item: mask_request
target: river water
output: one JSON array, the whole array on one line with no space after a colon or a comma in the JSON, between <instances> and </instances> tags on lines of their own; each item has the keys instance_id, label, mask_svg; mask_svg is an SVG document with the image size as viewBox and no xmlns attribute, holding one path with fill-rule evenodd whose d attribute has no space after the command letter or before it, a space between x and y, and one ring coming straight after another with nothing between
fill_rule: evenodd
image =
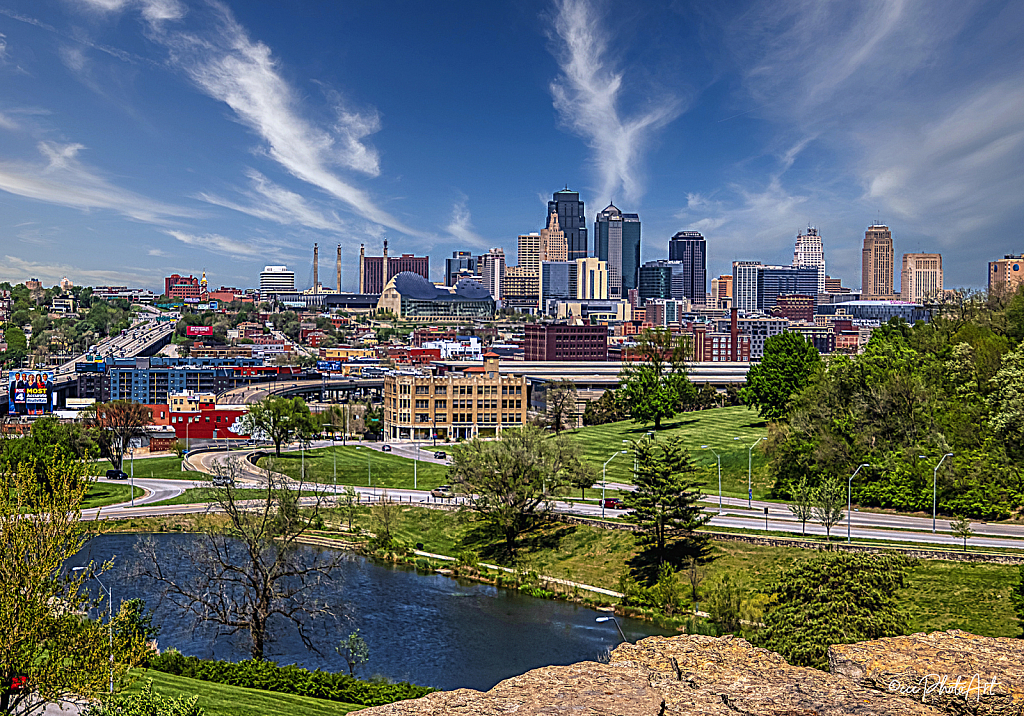
<instances>
[{"instance_id":1,"label":"river water","mask_svg":"<svg viewBox=\"0 0 1024 716\"><path fill-rule=\"evenodd\" d=\"M272 623L270 643L264 657L278 663L343 672L349 667L333 647L357 627L370 648L370 659L356 674L362 676L378 675L448 690L458 688L489 689L501 680L543 666L595 660L621 641L613 623L594 621L603 613L559 601L532 598L514 591L381 563L351 554L335 573L327 598L342 617L313 637L320 654L305 648L294 627L283 622ZM115 607L123 600L140 596L155 613L160 649L174 647L186 655L233 660L249 658L247 634L224 636L214 626L184 617L178 609L161 598L159 586L131 574L138 541L144 537L136 535L104 535L91 540L68 566L114 559L114 568L101 576L104 589L112 588ZM654 634L668 634L647 622L617 618L630 641ZM200 535L160 534L147 536L169 546L172 540L202 540Z\"/></svg>"}]
</instances>

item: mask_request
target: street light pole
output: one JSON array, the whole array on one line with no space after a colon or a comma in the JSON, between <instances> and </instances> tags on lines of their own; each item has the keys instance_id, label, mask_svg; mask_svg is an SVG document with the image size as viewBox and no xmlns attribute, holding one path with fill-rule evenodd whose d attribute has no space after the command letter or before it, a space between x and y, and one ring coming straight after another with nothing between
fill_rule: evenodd
<instances>
[{"instance_id":1,"label":"street light pole","mask_svg":"<svg viewBox=\"0 0 1024 716\"><path fill-rule=\"evenodd\" d=\"M702 445L700 449L705 449L709 450L716 455L718 468L719 501L719 514L721 515L723 512L722 485L721 476L721 464L720 455L709 446L707 445Z\"/></svg>"},{"instance_id":2,"label":"street light pole","mask_svg":"<svg viewBox=\"0 0 1024 716\"><path fill-rule=\"evenodd\" d=\"M601 623L601 622L612 621L615 625L623 641L624 642L629 643L620 626L617 620L611 616L606 617L599 617L595 619L595 621Z\"/></svg>"},{"instance_id":3,"label":"street light pole","mask_svg":"<svg viewBox=\"0 0 1024 716\"><path fill-rule=\"evenodd\" d=\"M131 500L131 506L134 507L134 462L133 458L134 454L134 448L130 446L129 448L130 458L130 464L131 480L130 484Z\"/></svg>"},{"instance_id":4,"label":"street light pole","mask_svg":"<svg viewBox=\"0 0 1024 716\"><path fill-rule=\"evenodd\" d=\"M867 464L860 464L848 480L848 509L847 511L848 545L851 541L851 529L852 507L852 481L862 468L870 466Z\"/></svg>"},{"instance_id":5,"label":"street light pole","mask_svg":"<svg viewBox=\"0 0 1024 716\"><path fill-rule=\"evenodd\" d=\"M945 453L940 459L933 471L933 521L932 532L936 533L937 492L937 472L942 463L945 459L947 457L953 456L953 453ZM928 456L918 456L923 459Z\"/></svg>"},{"instance_id":6,"label":"street light pole","mask_svg":"<svg viewBox=\"0 0 1024 716\"><path fill-rule=\"evenodd\" d=\"M413 444L414 452L414 490L418 489L417 486L418 462L418 453L419 451L417 442Z\"/></svg>"},{"instance_id":7,"label":"street light pole","mask_svg":"<svg viewBox=\"0 0 1024 716\"><path fill-rule=\"evenodd\" d=\"M626 454L628 450L623 450L613 453L604 463L602 469L602 491L601 512L602 520L605 516L605 505L606 483L606 469L608 464L619 454Z\"/></svg>"},{"instance_id":8,"label":"street light pole","mask_svg":"<svg viewBox=\"0 0 1024 716\"><path fill-rule=\"evenodd\" d=\"M752 450L760 441L764 439L764 436L758 438L758 440L748 448L748 509L752 509ZM742 439L738 437L733 440L739 440Z\"/></svg>"}]
</instances>

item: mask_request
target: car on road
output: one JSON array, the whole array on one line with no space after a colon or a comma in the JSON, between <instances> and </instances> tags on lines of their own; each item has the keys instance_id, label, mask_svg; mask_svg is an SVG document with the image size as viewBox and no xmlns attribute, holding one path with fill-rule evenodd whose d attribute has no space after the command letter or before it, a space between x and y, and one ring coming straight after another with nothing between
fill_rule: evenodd
<instances>
[{"instance_id":1,"label":"car on road","mask_svg":"<svg viewBox=\"0 0 1024 716\"><path fill-rule=\"evenodd\" d=\"M617 498L606 498L603 502L603 506L608 509L622 509L623 507L621 499Z\"/></svg>"},{"instance_id":2,"label":"car on road","mask_svg":"<svg viewBox=\"0 0 1024 716\"><path fill-rule=\"evenodd\" d=\"M431 496L438 498L449 498L454 497L454 493L450 485L442 485L430 491Z\"/></svg>"},{"instance_id":3,"label":"car on road","mask_svg":"<svg viewBox=\"0 0 1024 716\"><path fill-rule=\"evenodd\" d=\"M218 475L214 475L212 479L212 483L214 487L234 487L235 483L234 479L229 476Z\"/></svg>"},{"instance_id":4,"label":"car on road","mask_svg":"<svg viewBox=\"0 0 1024 716\"><path fill-rule=\"evenodd\" d=\"M391 446L387 444L385 444L381 447L382 452L391 452L392 450Z\"/></svg>"},{"instance_id":5,"label":"car on road","mask_svg":"<svg viewBox=\"0 0 1024 716\"><path fill-rule=\"evenodd\" d=\"M443 451L435 451L433 454L433 458L436 459L443 460L447 459L447 454Z\"/></svg>"},{"instance_id":6,"label":"car on road","mask_svg":"<svg viewBox=\"0 0 1024 716\"><path fill-rule=\"evenodd\" d=\"M129 479L129 475L121 470L111 469L107 470L105 475L107 479L121 480L125 480Z\"/></svg>"}]
</instances>

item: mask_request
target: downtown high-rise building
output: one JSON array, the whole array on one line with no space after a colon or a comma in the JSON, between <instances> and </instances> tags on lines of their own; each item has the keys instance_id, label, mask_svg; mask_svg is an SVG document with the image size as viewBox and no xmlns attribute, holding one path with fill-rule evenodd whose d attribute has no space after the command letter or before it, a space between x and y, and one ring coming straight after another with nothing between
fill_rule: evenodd
<instances>
[{"instance_id":1,"label":"downtown high-rise building","mask_svg":"<svg viewBox=\"0 0 1024 716\"><path fill-rule=\"evenodd\" d=\"M555 212L549 216L547 227L540 232L539 253L539 261L564 261L569 260L568 243L565 233L561 228L560 218Z\"/></svg>"},{"instance_id":2,"label":"downtown high-rise building","mask_svg":"<svg viewBox=\"0 0 1024 716\"><path fill-rule=\"evenodd\" d=\"M994 295L1008 292L1011 293L1017 290L1020 285L1024 284L1024 254L1005 254L1003 259L989 262L988 267L988 291Z\"/></svg>"},{"instance_id":3,"label":"downtown high-rise building","mask_svg":"<svg viewBox=\"0 0 1024 716\"><path fill-rule=\"evenodd\" d=\"M862 300L891 300L894 296L893 292L894 278L894 252L892 234L888 226L878 224L867 227L862 252L862 272L861 295Z\"/></svg>"},{"instance_id":4,"label":"downtown high-rise building","mask_svg":"<svg viewBox=\"0 0 1024 716\"><path fill-rule=\"evenodd\" d=\"M734 261L732 285L733 297L732 307L748 312L769 310L777 305L779 296L787 296L798 295L817 300L817 270L813 267L777 266L767 266L758 261Z\"/></svg>"},{"instance_id":5,"label":"downtown high-rise building","mask_svg":"<svg viewBox=\"0 0 1024 716\"><path fill-rule=\"evenodd\" d=\"M901 300L914 303L920 303L926 300L935 300L943 293L943 274L941 254L931 253L912 253L903 255L901 277Z\"/></svg>"},{"instance_id":6,"label":"downtown high-rise building","mask_svg":"<svg viewBox=\"0 0 1024 716\"><path fill-rule=\"evenodd\" d=\"M824 255L822 240L816 227L807 226L806 233L798 232L796 239L793 263L793 267L813 267L817 269L818 281L817 293L821 294L825 292L826 265Z\"/></svg>"},{"instance_id":7,"label":"downtown high-rise building","mask_svg":"<svg viewBox=\"0 0 1024 716\"><path fill-rule=\"evenodd\" d=\"M497 301L502 300L506 270L504 249L499 247L490 249L487 253L479 256L476 263L478 272L482 279L483 286L487 289L493 299Z\"/></svg>"},{"instance_id":8,"label":"downtown high-rise building","mask_svg":"<svg viewBox=\"0 0 1024 716\"><path fill-rule=\"evenodd\" d=\"M454 251L451 258L445 258L445 286L454 286L457 282L460 276L473 275L477 274L477 257L467 251Z\"/></svg>"},{"instance_id":9,"label":"downtown high-rise building","mask_svg":"<svg viewBox=\"0 0 1024 716\"><path fill-rule=\"evenodd\" d=\"M616 207L611 204L598 214L594 223L595 251L597 258L608 263L609 296L614 299L620 299L627 296L629 290L637 288L640 263L641 225L638 214L624 214Z\"/></svg>"},{"instance_id":10,"label":"downtown high-rise building","mask_svg":"<svg viewBox=\"0 0 1024 716\"><path fill-rule=\"evenodd\" d=\"M553 193L553 199L548 202L548 216L546 226L550 226L552 214L557 214L559 226L565 237L567 244L568 260L588 257L589 246L584 203L580 200L578 192L571 191L566 189Z\"/></svg>"},{"instance_id":11,"label":"downtown high-rise building","mask_svg":"<svg viewBox=\"0 0 1024 716\"><path fill-rule=\"evenodd\" d=\"M691 301L693 305L703 306L706 302L707 294L706 261L706 238L698 231L679 231L669 239L669 261L678 261L682 263L683 285L683 296Z\"/></svg>"}]
</instances>

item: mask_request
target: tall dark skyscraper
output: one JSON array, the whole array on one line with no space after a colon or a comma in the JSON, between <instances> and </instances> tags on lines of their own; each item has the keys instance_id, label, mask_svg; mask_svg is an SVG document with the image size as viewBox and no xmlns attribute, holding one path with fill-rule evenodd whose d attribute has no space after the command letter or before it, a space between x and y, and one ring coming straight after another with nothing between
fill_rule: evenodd
<instances>
[{"instance_id":1,"label":"tall dark skyscraper","mask_svg":"<svg viewBox=\"0 0 1024 716\"><path fill-rule=\"evenodd\" d=\"M669 241L669 260L683 262L684 286L684 294L694 305L705 305L707 286L706 279L706 245L705 238L700 232L692 231L679 231Z\"/></svg>"},{"instance_id":2,"label":"tall dark skyscraper","mask_svg":"<svg viewBox=\"0 0 1024 716\"><path fill-rule=\"evenodd\" d=\"M615 205L610 205L598 213L595 223L595 253L599 259L607 262L609 277L609 298L626 298L629 290L637 288L640 257L641 224L638 214L623 214Z\"/></svg>"},{"instance_id":3,"label":"tall dark skyscraper","mask_svg":"<svg viewBox=\"0 0 1024 716\"><path fill-rule=\"evenodd\" d=\"M548 202L548 217L553 213L557 214L561 230L564 232L568 249L568 261L587 257L589 248L584 202L580 201L578 192L571 191L566 189L554 193L553 200ZM544 228L548 228L548 219Z\"/></svg>"}]
</instances>

